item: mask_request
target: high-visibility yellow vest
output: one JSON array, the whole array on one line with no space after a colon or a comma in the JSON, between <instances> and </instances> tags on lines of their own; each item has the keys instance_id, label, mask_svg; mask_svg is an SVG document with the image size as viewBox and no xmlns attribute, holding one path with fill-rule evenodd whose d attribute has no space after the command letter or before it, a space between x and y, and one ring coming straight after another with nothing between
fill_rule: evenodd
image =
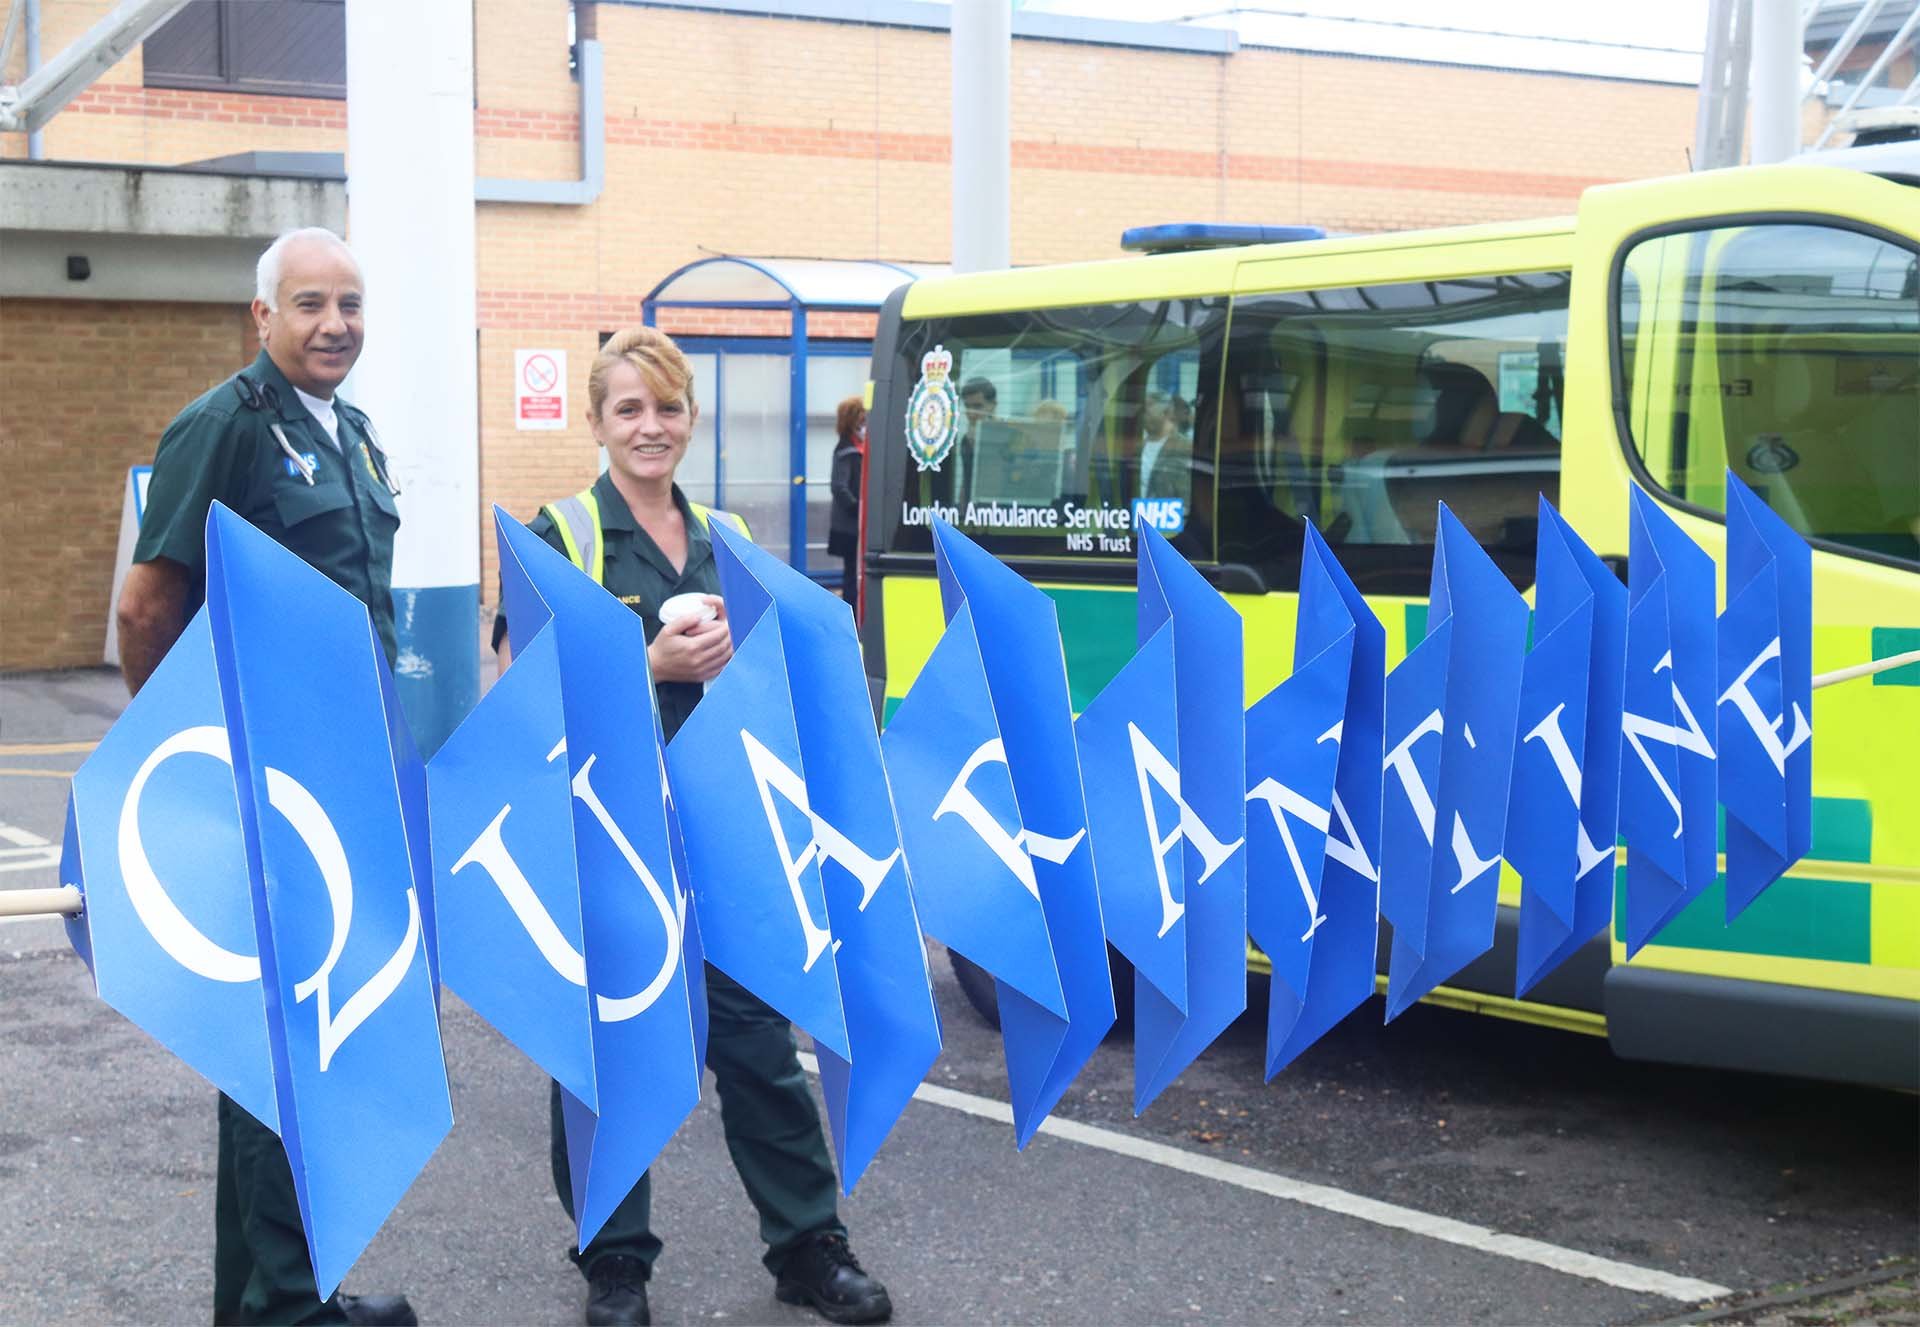
<instances>
[{"instance_id":1,"label":"high-visibility yellow vest","mask_svg":"<svg viewBox=\"0 0 1920 1327\"><path fill-rule=\"evenodd\" d=\"M568 557L597 584L604 584L604 542L601 536L599 505L594 491L591 487L578 494L543 506L542 510L558 530ZM692 512L709 529L714 518L722 519L744 536L751 538L747 523L736 514L689 501Z\"/></svg>"}]
</instances>

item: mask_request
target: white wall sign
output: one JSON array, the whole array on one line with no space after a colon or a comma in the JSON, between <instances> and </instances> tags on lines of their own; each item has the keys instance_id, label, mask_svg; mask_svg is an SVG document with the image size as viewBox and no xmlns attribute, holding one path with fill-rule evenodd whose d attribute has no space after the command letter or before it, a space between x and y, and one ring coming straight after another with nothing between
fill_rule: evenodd
<instances>
[{"instance_id":1,"label":"white wall sign","mask_svg":"<svg viewBox=\"0 0 1920 1327\"><path fill-rule=\"evenodd\" d=\"M565 428L567 415L566 354L564 350L515 350L515 423L518 430L559 430Z\"/></svg>"}]
</instances>

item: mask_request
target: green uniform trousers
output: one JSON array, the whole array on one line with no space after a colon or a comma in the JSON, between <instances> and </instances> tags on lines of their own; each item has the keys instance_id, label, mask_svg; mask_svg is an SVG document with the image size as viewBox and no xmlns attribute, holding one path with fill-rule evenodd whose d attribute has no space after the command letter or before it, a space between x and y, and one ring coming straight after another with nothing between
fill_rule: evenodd
<instances>
[{"instance_id":1,"label":"green uniform trousers","mask_svg":"<svg viewBox=\"0 0 1920 1327\"><path fill-rule=\"evenodd\" d=\"M293 1178L281 1139L222 1093L218 1105L218 1155L213 1323L218 1327L234 1324L318 1324L346 1322L335 1301L320 1301L311 1267Z\"/></svg>"},{"instance_id":2,"label":"green uniform trousers","mask_svg":"<svg viewBox=\"0 0 1920 1327\"><path fill-rule=\"evenodd\" d=\"M776 1275L786 1258L805 1237L818 1233L847 1234L837 1215L835 1175L817 1109L797 1057L789 1021L709 964L705 969L709 1022L707 1065L715 1075L726 1142L739 1178L759 1215L766 1267ZM634 1257L650 1270L663 1247L650 1226L650 1174L644 1175L585 1248L570 1255L586 1274L599 1259L615 1254ZM554 1182L562 1204L572 1217L571 1181L558 1083L551 1088L551 1159Z\"/></svg>"}]
</instances>

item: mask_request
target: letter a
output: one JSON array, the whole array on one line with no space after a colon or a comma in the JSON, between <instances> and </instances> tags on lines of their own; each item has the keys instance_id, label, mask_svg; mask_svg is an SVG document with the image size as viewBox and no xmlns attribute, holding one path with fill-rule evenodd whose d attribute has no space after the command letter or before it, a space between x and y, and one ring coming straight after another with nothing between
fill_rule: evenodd
<instances>
[{"instance_id":1,"label":"letter a","mask_svg":"<svg viewBox=\"0 0 1920 1327\"><path fill-rule=\"evenodd\" d=\"M1242 839L1223 845L1186 802L1181 793L1179 772L1134 723L1127 723L1137 779L1164 916L1157 935L1164 936L1184 913L1184 903L1173 900L1165 863L1165 854L1185 838L1191 839L1202 856L1203 870L1195 885L1202 884L1241 846ZM1152 785L1158 785L1180 811L1176 824L1163 836L1160 830L1152 796Z\"/></svg>"}]
</instances>

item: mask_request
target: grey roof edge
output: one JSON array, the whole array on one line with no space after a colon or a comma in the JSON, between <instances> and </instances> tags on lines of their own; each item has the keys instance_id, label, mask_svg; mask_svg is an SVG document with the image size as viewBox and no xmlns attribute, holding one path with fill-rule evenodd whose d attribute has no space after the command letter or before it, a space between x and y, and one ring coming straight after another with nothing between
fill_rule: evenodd
<instances>
[{"instance_id":1,"label":"grey roof edge","mask_svg":"<svg viewBox=\"0 0 1920 1327\"><path fill-rule=\"evenodd\" d=\"M199 177L214 179L242 178L340 185L345 186L344 168L336 173L319 173L303 169L264 170L219 163L254 154L240 153L193 163L172 164L67 158L0 158L0 171L20 170L31 171L129 172L162 176ZM344 162L344 154L267 154L272 155L338 156Z\"/></svg>"},{"instance_id":2,"label":"grey roof edge","mask_svg":"<svg viewBox=\"0 0 1920 1327\"><path fill-rule=\"evenodd\" d=\"M922 30L949 31L950 7L918 0L750 0L600 0L604 3L635 7L686 10L753 17L803 19ZM1240 48L1239 35L1231 30L1172 23L1142 23L1016 10L1011 17L1014 38L1153 49L1201 55L1231 55Z\"/></svg>"},{"instance_id":3,"label":"grey roof edge","mask_svg":"<svg viewBox=\"0 0 1920 1327\"><path fill-rule=\"evenodd\" d=\"M119 164L8 160L0 163L0 230L167 236L218 239L246 238L270 239L288 229L321 224L340 232L346 221L345 182L314 177L240 175L225 172Z\"/></svg>"}]
</instances>

